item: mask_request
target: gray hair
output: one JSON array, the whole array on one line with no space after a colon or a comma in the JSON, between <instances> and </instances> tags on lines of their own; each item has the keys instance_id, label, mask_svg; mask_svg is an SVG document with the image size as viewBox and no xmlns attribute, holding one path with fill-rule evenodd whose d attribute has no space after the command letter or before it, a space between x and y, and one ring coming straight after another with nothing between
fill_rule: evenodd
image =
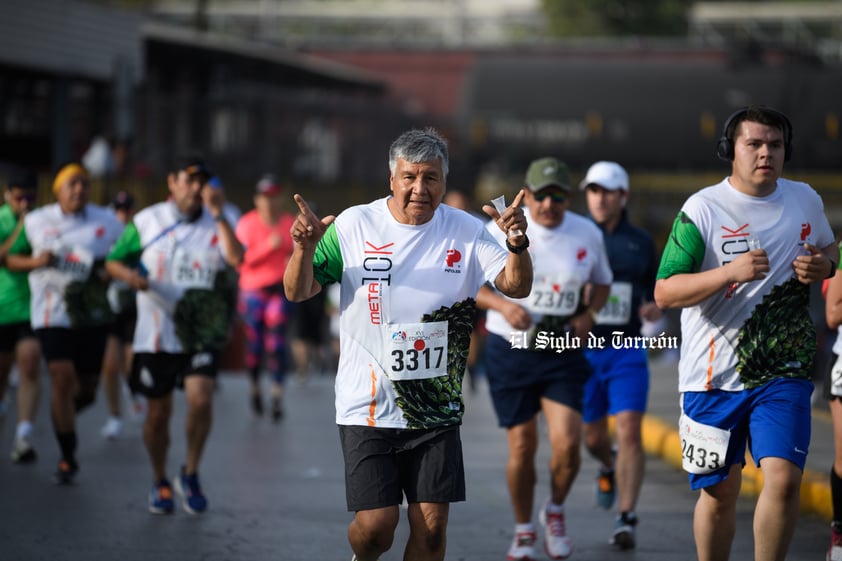
<instances>
[{"instance_id":1,"label":"gray hair","mask_svg":"<svg viewBox=\"0 0 842 561\"><path fill-rule=\"evenodd\" d=\"M398 159L402 159L410 163L422 163L440 159L443 175L447 176L449 165L447 146L446 140L431 126L423 130L412 129L402 134L391 144L389 152L389 169L393 174L396 169Z\"/></svg>"}]
</instances>

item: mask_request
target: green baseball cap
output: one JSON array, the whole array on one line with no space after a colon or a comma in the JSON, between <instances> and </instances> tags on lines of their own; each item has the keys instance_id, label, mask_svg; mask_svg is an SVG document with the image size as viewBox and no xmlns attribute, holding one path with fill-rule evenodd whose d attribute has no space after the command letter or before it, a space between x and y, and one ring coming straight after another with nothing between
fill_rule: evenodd
<instances>
[{"instance_id":1,"label":"green baseball cap","mask_svg":"<svg viewBox=\"0 0 842 561\"><path fill-rule=\"evenodd\" d=\"M553 157L545 157L533 161L529 166L526 174L525 181L526 185L532 192L536 192L544 188L551 186L557 186L567 191L571 190L569 171L566 164Z\"/></svg>"}]
</instances>

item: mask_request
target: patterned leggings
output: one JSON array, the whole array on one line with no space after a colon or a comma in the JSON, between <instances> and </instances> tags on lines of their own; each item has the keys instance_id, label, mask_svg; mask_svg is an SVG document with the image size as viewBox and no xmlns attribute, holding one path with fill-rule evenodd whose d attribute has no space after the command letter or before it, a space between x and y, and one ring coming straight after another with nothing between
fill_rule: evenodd
<instances>
[{"instance_id":1,"label":"patterned leggings","mask_svg":"<svg viewBox=\"0 0 842 561\"><path fill-rule=\"evenodd\" d=\"M271 287L252 291L240 290L237 310L244 321L247 344L245 363L254 381L258 379L263 361L273 380L278 383L282 383L285 377L287 366L286 326L292 305L284 296L281 287Z\"/></svg>"}]
</instances>

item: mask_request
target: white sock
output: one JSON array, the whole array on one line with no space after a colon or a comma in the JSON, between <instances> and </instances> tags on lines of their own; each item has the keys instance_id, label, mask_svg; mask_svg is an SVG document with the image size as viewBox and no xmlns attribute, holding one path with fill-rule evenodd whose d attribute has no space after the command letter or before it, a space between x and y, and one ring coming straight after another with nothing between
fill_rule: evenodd
<instances>
[{"instance_id":1,"label":"white sock","mask_svg":"<svg viewBox=\"0 0 842 561\"><path fill-rule=\"evenodd\" d=\"M525 533L534 532L535 528L533 523L529 522L530 523L515 523L515 534L521 533Z\"/></svg>"},{"instance_id":2,"label":"white sock","mask_svg":"<svg viewBox=\"0 0 842 561\"><path fill-rule=\"evenodd\" d=\"M546 512L555 514L564 513L564 504L558 505L549 500L546 506Z\"/></svg>"},{"instance_id":3,"label":"white sock","mask_svg":"<svg viewBox=\"0 0 842 561\"><path fill-rule=\"evenodd\" d=\"M32 433L33 427L31 422L26 420L18 422L16 429L16 437L19 438L27 437Z\"/></svg>"}]
</instances>

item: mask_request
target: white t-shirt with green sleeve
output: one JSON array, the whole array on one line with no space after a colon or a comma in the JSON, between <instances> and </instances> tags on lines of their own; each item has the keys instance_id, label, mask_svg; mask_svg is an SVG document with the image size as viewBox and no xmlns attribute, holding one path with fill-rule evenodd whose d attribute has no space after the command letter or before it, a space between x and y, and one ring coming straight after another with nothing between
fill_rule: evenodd
<instances>
[{"instance_id":1,"label":"white t-shirt with green sleeve","mask_svg":"<svg viewBox=\"0 0 842 561\"><path fill-rule=\"evenodd\" d=\"M428 428L460 423L464 410L461 387L476 307L475 296L484 282L493 282L505 265L508 254L485 229L483 223L464 212L440 204L430 222L418 226L398 223L388 209L386 197L368 204L351 207L340 214L319 243L314 260L315 278L323 285L340 281L340 357L336 384L336 424L400 428Z\"/></svg>"},{"instance_id":2,"label":"white t-shirt with green sleeve","mask_svg":"<svg viewBox=\"0 0 842 561\"><path fill-rule=\"evenodd\" d=\"M779 178L775 192L765 197L753 197L738 191L726 180L701 190L687 199L675 221L664 251L658 273L659 280L679 273L694 273L720 267L756 247L766 250L771 270L763 280L732 284L697 305L684 308L681 313L682 340L679 367L679 391L705 391L711 389L734 391L757 387L777 377L810 379L816 344L814 325L809 314L809 286L799 283L791 266L796 256L805 254L804 242L822 248L835 243L820 196L807 184Z\"/></svg>"},{"instance_id":3,"label":"white t-shirt with green sleeve","mask_svg":"<svg viewBox=\"0 0 842 561\"><path fill-rule=\"evenodd\" d=\"M147 207L136 214L107 259L133 265L139 264L149 282L149 290L137 291L137 321L133 344L134 352L163 352L174 353L208 351L218 351L227 330L228 317L224 307L224 297L215 287L217 276L226 268L216 223L209 213L203 212L192 222L186 219L171 202L163 202ZM202 337L207 340L196 342L197 347L185 348L182 338L189 338L190 342ZM182 310L200 313L195 317L183 314Z\"/></svg>"}]
</instances>

